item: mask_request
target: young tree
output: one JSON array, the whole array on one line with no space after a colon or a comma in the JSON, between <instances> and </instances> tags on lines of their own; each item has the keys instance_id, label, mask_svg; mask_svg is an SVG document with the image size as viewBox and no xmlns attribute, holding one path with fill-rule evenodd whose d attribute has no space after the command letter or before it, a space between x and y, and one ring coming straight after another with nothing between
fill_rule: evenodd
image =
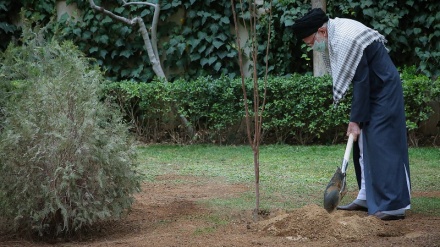
<instances>
[{"instance_id":1,"label":"young tree","mask_svg":"<svg viewBox=\"0 0 440 247\"><path fill-rule=\"evenodd\" d=\"M266 101L266 89L268 66L268 59L266 59L266 70L264 81L264 92L262 101L260 104L260 97L258 77L257 66L258 62L257 57L258 52L257 33L256 28L258 20L257 1L253 1L249 0L248 3L250 16L249 21L245 19L245 14L241 12L242 23L246 31L249 35L249 42L251 47L250 52L253 68L252 73L253 91L252 112L250 112L250 107L248 103L248 99L246 87L246 78L244 72L243 52L242 53L240 36L238 30L239 25L235 5L235 1L231 0L236 36L236 41L239 57L239 62L241 77L245 109L245 113L248 141L253 151L254 163L256 204L253 214L254 220L257 220L260 212L259 172L259 147L261 140L262 124L263 120L262 118ZM269 6L267 9L270 16L268 25L266 57L269 51L271 28L270 21L272 14L272 2L271 0ZM239 3L242 10L245 8L242 0L240 0ZM253 119L251 118L251 114L253 114Z\"/></svg>"}]
</instances>

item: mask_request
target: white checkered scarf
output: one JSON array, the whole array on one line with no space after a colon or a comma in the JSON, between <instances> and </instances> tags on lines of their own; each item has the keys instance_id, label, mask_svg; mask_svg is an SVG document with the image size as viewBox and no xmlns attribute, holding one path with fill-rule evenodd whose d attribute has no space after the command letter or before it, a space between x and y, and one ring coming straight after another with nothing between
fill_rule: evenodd
<instances>
[{"instance_id":1,"label":"white checkered scarf","mask_svg":"<svg viewBox=\"0 0 440 247\"><path fill-rule=\"evenodd\" d=\"M328 36L328 53L322 53L327 70L332 76L333 80L333 98L335 105L344 97L354 76L357 67L362 57L364 49L374 41L379 41L385 44L386 40L383 35L359 22L350 19L340 18L333 19L329 19L327 24Z\"/></svg>"}]
</instances>

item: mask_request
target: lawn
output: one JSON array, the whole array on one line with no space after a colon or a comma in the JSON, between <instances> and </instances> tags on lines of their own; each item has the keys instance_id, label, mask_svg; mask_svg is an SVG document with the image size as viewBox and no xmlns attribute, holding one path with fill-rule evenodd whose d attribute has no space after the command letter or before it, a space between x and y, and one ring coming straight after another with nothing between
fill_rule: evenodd
<instances>
[{"instance_id":1,"label":"lawn","mask_svg":"<svg viewBox=\"0 0 440 247\"><path fill-rule=\"evenodd\" d=\"M335 170L341 164L345 148L345 145L316 146L264 145L260 147L260 207L267 210L282 209L289 210L313 203L320 205L322 204L324 190ZM250 209L255 208L253 152L249 146L183 145L148 145L139 147L139 156L140 168L145 176L145 181L154 181L156 176L170 174L176 175L199 176L225 179L228 183L247 184L250 189L239 198L225 199L212 199L205 203L215 207L230 207L236 209ZM410 148L409 153L413 195L412 212L440 216L440 208L440 148ZM351 160L347 172L348 192L342 203L348 202L355 198L357 189L356 180Z\"/></svg>"}]
</instances>

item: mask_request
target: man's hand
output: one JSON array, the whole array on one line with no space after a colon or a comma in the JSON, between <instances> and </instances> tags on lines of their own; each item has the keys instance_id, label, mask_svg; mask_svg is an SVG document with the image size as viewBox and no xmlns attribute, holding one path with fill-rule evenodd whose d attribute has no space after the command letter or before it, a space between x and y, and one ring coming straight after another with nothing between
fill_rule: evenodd
<instances>
[{"instance_id":1,"label":"man's hand","mask_svg":"<svg viewBox=\"0 0 440 247\"><path fill-rule=\"evenodd\" d=\"M347 132L347 136L349 136L351 132L351 134L353 134L354 141L356 141L361 132L360 128L358 123L354 122L350 122L348 126Z\"/></svg>"}]
</instances>

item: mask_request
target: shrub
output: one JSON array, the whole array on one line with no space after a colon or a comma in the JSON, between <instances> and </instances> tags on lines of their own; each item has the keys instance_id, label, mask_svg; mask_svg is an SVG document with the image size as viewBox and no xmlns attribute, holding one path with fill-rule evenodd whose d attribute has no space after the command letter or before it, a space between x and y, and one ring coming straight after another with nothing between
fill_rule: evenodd
<instances>
[{"instance_id":1,"label":"shrub","mask_svg":"<svg viewBox=\"0 0 440 247\"><path fill-rule=\"evenodd\" d=\"M142 140L167 142L167 136L175 135L171 141L182 140L182 132L171 133L173 128L168 125L177 124L169 114L169 103L173 100L177 103L180 113L188 119L196 131L196 135L192 142L213 143L247 143L245 128L243 121L245 115L244 110L241 79L231 79L227 77L223 77L216 79L208 76L188 81L181 79L175 81L167 86L158 80L151 83L139 83L126 81L108 84L107 88L109 93L118 103L129 121L133 123L133 128ZM325 77L303 76L296 74L288 77L270 77L267 83L268 95L263 125L264 143L310 143L314 141L327 142L335 142L346 132L340 131L339 127L347 122L348 109L351 96L347 94L347 99L334 108L331 91L331 78ZM253 100L251 81L246 81L247 91L249 102ZM264 82L260 82L260 93L264 92Z\"/></svg>"},{"instance_id":2,"label":"shrub","mask_svg":"<svg viewBox=\"0 0 440 247\"><path fill-rule=\"evenodd\" d=\"M348 121L349 103L351 103L351 98L350 94L335 108L333 104L332 95L332 83L331 78L327 76L321 77L315 77L308 75L303 75L295 74L289 77L272 77L268 82L268 96L263 125L266 133L273 133L276 137L277 142L284 143L288 138L293 139L295 143L306 144L318 141L330 142L339 136L343 136L344 131L338 133L338 126L345 125Z\"/></svg>"},{"instance_id":3,"label":"shrub","mask_svg":"<svg viewBox=\"0 0 440 247\"><path fill-rule=\"evenodd\" d=\"M109 83L110 95L115 96L127 118L132 122L137 133L142 133L139 139L156 142L177 141L182 143L184 132L179 130L177 117L170 114L169 103L175 101L179 107L179 113L184 115L189 121L196 132L196 136L190 142L213 143L247 143L244 119L243 93L240 79L234 79L223 77L215 79L208 76L188 81L180 79L166 85L159 81L151 83L119 82ZM263 122L263 143L316 144L337 143L345 138L346 127L348 123L352 97L351 87L343 100L334 108L332 96L332 81L329 76L315 77L308 75L293 74L289 76L269 76L267 83L267 96ZM415 68L406 68L402 74L407 126L411 145L417 145L420 124L431 116L432 112L431 102L440 100L440 79L433 81L421 74L417 74ZM248 98L251 104L253 97L251 81L246 82ZM259 81L261 100L264 92L264 81Z\"/></svg>"},{"instance_id":4,"label":"shrub","mask_svg":"<svg viewBox=\"0 0 440 247\"><path fill-rule=\"evenodd\" d=\"M116 219L122 216L133 202L132 194L140 189L140 176L136 170L136 155L135 148L128 135L127 126L122 122L119 112L107 102L99 100L103 97L101 88L102 76L98 68L90 68L89 63L70 42L59 44L54 41L46 43L38 37L27 41L23 47L10 46L5 52L0 72L2 81L9 81L15 87L5 107L4 128L1 133L0 154L0 217L14 222L15 230L36 233L40 236L54 237L71 235L102 220Z\"/></svg>"},{"instance_id":5,"label":"shrub","mask_svg":"<svg viewBox=\"0 0 440 247\"><path fill-rule=\"evenodd\" d=\"M197 141L221 143L233 143L243 139L240 132L240 123L244 116L243 96L242 95L241 80L233 79L224 76L217 79L208 76L204 77L200 77L195 80L188 81L180 80L174 81L172 89L178 103L180 112L193 124L196 134Z\"/></svg>"},{"instance_id":6,"label":"shrub","mask_svg":"<svg viewBox=\"0 0 440 247\"><path fill-rule=\"evenodd\" d=\"M107 97L111 99L118 104L120 110L131 124L131 129L141 141L156 143L168 138L169 126L173 126L177 118L171 114L172 96L170 93L170 85L159 80L155 80L151 83L137 82L130 81L114 82L106 84L105 88Z\"/></svg>"},{"instance_id":7,"label":"shrub","mask_svg":"<svg viewBox=\"0 0 440 247\"><path fill-rule=\"evenodd\" d=\"M414 146L418 146L418 139L419 139L417 131L423 121L427 121L434 112L430 103L440 100L440 79L432 80L425 75L418 73L414 65L409 67L406 67L402 70L401 77L403 85L403 89L405 104L406 124L409 134L409 142Z\"/></svg>"}]
</instances>

